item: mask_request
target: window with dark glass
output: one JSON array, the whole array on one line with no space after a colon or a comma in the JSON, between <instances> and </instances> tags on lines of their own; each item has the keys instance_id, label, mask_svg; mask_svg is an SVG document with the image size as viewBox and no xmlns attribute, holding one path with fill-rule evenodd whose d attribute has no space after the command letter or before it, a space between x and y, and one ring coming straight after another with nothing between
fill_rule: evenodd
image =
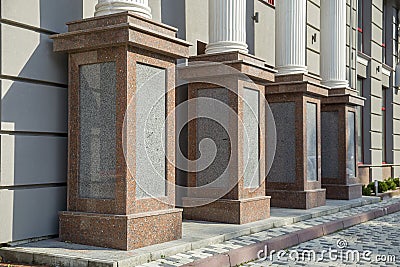
<instances>
[{"instance_id":1,"label":"window with dark glass","mask_svg":"<svg viewBox=\"0 0 400 267\"><path fill-rule=\"evenodd\" d=\"M363 107L359 106L357 109L357 147L358 161L360 165L364 162L363 139ZM364 79L360 77L357 77L357 91L360 96L363 96L363 89Z\"/></svg>"},{"instance_id":2,"label":"window with dark glass","mask_svg":"<svg viewBox=\"0 0 400 267\"><path fill-rule=\"evenodd\" d=\"M358 30L357 28L358 34L358 51L363 52L363 2L365 1L361 0L358 0Z\"/></svg>"},{"instance_id":3,"label":"window with dark glass","mask_svg":"<svg viewBox=\"0 0 400 267\"><path fill-rule=\"evenodd\" d=\"M392 22L393 23L392 32L393 51L393 62L395 66L398 62L399 44L399 32L398 34L399 28L399 19L398 15L399 13L399 9L393 7Z\"/></svg>"},{"instance_id":4,"label":"window with dark glass","mask_svg":"<svg viewBox=\"0 0 400 267\"><path fill-rule=\"evenodd\" d=\"M386 40L386 31L387 25L386 27L387 17L387 5L386 0L383 0L383 8L382 25L382 61L383 63L387 63L387 57Z\"/></svg>"},{"instance_id":5,"label":"window with dark glass","mask_svg":"<svg viewBox=\"0 0 400 267\"><path fill-rule=\"evenodd\" d=\"M385 164L387 163L387 144L386 140L387 128L387 121L386 123L387 116L386 112L387 104L387 92L388 88L384 87L382 89L382 163Z\"/></svg>"}]
</instances>

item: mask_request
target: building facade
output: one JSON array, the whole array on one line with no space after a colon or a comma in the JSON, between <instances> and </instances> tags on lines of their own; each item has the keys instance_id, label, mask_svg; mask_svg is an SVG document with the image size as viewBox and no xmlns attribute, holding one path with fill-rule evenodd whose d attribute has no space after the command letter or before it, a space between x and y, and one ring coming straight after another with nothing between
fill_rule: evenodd
<instances>
[{"instance_id":1,"label":"building facade","mask_svg":"<svg viewBox=\"0 0 400 267\"><path fill-rule=\"evenodd\" d=\"M0 115L1 119L0 138L0 243L5 243L58 234L58 211L66 210L67 162L67 122L68 66L67 57L53 52L52 41L48 36L68 31L64 23L94 16L97 0L1 0L0 30L1 64L0 72L1 90ZM288 71L281 66L295 66L289 71L303 71L322 81L327 87L348 86L365 98L364 107L359 107L357 112L358 144L358 178L364 183L371 181L400 176L400 96L398 90L400 83L400 70L398 66L399 32L399 16L400 0L348 0L340 6L331 5L331 0L246 0L245 37L248 53L264 60L267 67L282 71ZM149 0L153 20L178 28L177 37L193 44L190 48L190 56L205 54L211 31L209 1L183 0ZM300 19L304 20L306 27L304 34L295 35L297 42L285 42L284 33L292 34L296 29L282 29L284 24L279 21L293 19L294 25ZM323 65L326 58L338 64L338 73L333 73ZM301 55L300 60L288 57L290 50ZM286 14L297 14L297 18L288 18ZM187 99L184 92L177 99ZM306 44L298 50L296 43ZM337 50L337 43L344 45ZM288 12L290 8L299 12ZM331 42L336 39L343 42Z\"/></svg>"}]
</instances>

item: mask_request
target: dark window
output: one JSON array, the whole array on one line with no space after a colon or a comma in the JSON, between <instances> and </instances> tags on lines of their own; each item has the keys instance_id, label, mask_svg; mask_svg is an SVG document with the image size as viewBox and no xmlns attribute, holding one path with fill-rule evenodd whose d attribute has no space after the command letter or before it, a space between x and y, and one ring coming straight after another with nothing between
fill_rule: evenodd
<instances>
[{"instance_id":1,"label":"dark window","mask_svg":"<svg viewBox=\"0 0 400 267\"><path fill-rule=\"evenodd\" d=\"M357 146L358 152L357 150L358 156L358 161L360 165L364 162L363 139L363 107L359 106L357 109ZM357 90L359 95L363 97L363 89L364 79L360 77L357 77Z\"/></svg>"},{"instance_id":2,"label":"dark window","mask_svg":"<svg viewBox=\"0 0 400 267\"><path fill-rule=\"evenodd\" d=\"M386 0L383 0L383 8L382 25L382 61L383 63L387 63L387 59L388 55L387 56L386 41L386 31L387 25L386 27L387 19L387 9Z\"/></svg>"},{"instance_id":3,"label":"dark window","mask_svg":"<svg viewBox=\"0 0 400 267\"><path fill-rule=\"evenodd\" d=\"M387 118L386 113L387 103L387 90L389 90L385 87L383 87L382 90L382 163L385 164L387 163L387 140L386 142L387 126L386 120Z\"/></svg>"},{"instance_id":4,"label":"dark window","mask_svg":"<svg viewBox=\"0 0 400 267\"><path fill-rule=\"evenodd\" d=\"M398 62L399 44L398 46L399 40L399 32L398 34L399 28L399 20L398 15L399 11L397 8L393 8L392 22L393 24L392 40L393 44L393 62L395 66Z\"/></svg>"},{"instance_id":5,"label":"dark window","mask_svg":"<svg viewBox=\"0 0 400 267\"><path fill-rule=\"evenodd\" d=\"M363 52L363 2L365 1L361 0L358 0L358 51Z\"/></svg>"},{"instance_id":6,"label":"dark window","mask_svg":"<svg viewBox=\"0 0 400 267\"><path fill-rule=\"evenodd\" d=\"M275 6L275 0L260 0L260 1L272 6Z\"/></svg>"}]
</instances>

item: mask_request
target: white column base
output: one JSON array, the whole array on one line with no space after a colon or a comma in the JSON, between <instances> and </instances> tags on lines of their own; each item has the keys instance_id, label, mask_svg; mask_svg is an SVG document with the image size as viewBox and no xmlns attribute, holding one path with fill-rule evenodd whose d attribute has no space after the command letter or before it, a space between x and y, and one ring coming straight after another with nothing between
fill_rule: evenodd
<instances>
[{"instance_id":1,"label":"white column base","mask_svg":"<svg viewBox=\"0 0 400 267\"><path fill-rule=\"evenodd\" d=\"M286 66L279 66L275 68L278 72L276 75L287 75L292 74L307 73L308 71L306 66L288 65Z\"/></svg>"},{"instance_id":2,"label":"white column base","mask_svg":"<svg viewBox=\"0 0 400 267\"><path fill-rule=\"evenodd\" d=\"M349 86L349 82L346 80L328 80L326 81L322 81L321 84L328 87L333 88L348 88Z\"/></svg>"},{"instance_id":3,"label":"white column base","mask_svg":"<svg viewBox=\"0 0 400 267\"><path fill-rule=\"evenodd\" d=\"M138 4L139 3L132 3L124 1L114 1L112 2L106 2L97 4L95 8L95 16L100 16L112 14L122 12L128 11L132 11L137 14L146 18L152 19L151 11L150 7Z\"/></svg>"},{"instance_id":4,"label":"white column base","mask_svg":"<svg viewBox=\"0 0 400 267\"><path fill-rule=\"evenodd\" d=\"M236 42L224 41L220 41L222 42L211 43L206 46L206 54L210 54L227 52L238 51L245 53L248 53L248 45L244 43Z\"/></svg>"}]
</instances>

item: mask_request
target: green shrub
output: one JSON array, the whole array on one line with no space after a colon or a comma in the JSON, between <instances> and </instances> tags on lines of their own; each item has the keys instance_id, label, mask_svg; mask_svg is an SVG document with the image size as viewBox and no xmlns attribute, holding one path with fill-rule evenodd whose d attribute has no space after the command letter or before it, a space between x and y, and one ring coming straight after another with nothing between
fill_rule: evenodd
<instances>
[{"instance_id":1,"label":"green shrub","mask_svg":"<svg viewBox=\"0 0 400 267\"><path fill-rule=\"evenodd\" d=\"M393 180L398 188L399 186L400 188L400 178L393 178Z\"/></svg>"},{"instance_id":2,"label":"green shrub","mask_svg":"<svg viewBox=\"0 0 400 267\"><path fill-rule=\"evenodd\" d=\"M371 192L375 194L375 186L374 182L372 182L368 184L367 187Z\"/></svg>"},{"instance_id":3,"label":"green shrub","mask_svg":"<svg viewBox=\"0 0 400 267\"><path fill-rule=\"evenodd\" d=\"M362 188L362 195L365 196L371 196L372 193L372 189L371 191L370 187L363 185Z\"/></svg>"},{"instance_id":4,"label":"green shrub","mask_svg":"<svg viewBox=\"0 0 400 267\"><path fill-rule=\"evenodd\" d=\"M386 183L388 190L395 190L397 187L396 183L394 182L393 178L388 178L388 179L384 181Z\"/></svg>"},{"instance_id":5,"label":"green shrub","mask_svg":"<svg viewBox=\"0 0 400 267\"><path fill-rule=\"evenodd\" d=\"M383 193L389 190L388 183L387 185L386 181L378 181L378 193ZM368 188L375 194L376 194L375 189L375 184L374 182L370 182L372 183L368 184L367 188Z\"/></svg>"},{"instance_id":6,"label":"green shrub","mask_svg":"<svg viewBox=\"0 0 400 267\"><path fill-rule=\"evenodd\" d=\"M383 193L389 190L387 183L384 181L379 181L378 184L378 189L379 193Z\"/></svg>"}]
</instances>

